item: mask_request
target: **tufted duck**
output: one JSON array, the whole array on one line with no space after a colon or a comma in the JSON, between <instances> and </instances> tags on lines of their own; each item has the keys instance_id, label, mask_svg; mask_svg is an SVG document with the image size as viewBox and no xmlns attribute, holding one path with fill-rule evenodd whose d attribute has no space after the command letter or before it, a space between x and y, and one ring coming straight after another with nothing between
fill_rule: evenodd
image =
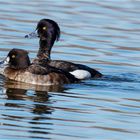
<instances>
[{"instance_id":1,"label":"tufted duck","mask_svg":"<svg viewBox=\"0 0 140 140\"><path fill-rule=\"evenodd\" d=\"M33 34L35 36L38 36L40 39L39 43L40 45L39 50L37 55L37 59L34 60L34 63L42 63L43 66L47 65L52 66L56 68L62 69L63 70L69 72L77 78L81 80L84 79L93 78L97 78L102 77L102 74L98 71L85 65L80 64L76 64L71 62L59 60L51 60L50 55L52 47L55 41L58 41L60 37L60 29L58 25L55 21L48 19L43 19L39 21L36 28L37 34L38 35L35 35L35 32L34 32L30 34L25 36L27 38L32 38Z\"/></svg>"},{"instance_id":2,"label":"tufted duck","mask_svg":"<svg viewBox=\"0 0 140 140\"><path fill-rule=\"evenodd\" d=\"M41 85L54 85L71 83L77 81L77 80L74 76L69 73L47 65L44 67L38 64L34 64L30 63L30 60L28 54L29 53L25 50L19 49L12 49L8 54L6 58L1 62L0 63L0 74L11 80L13 80L21 82L34 84Z\"/></svg>"}]
</instances>

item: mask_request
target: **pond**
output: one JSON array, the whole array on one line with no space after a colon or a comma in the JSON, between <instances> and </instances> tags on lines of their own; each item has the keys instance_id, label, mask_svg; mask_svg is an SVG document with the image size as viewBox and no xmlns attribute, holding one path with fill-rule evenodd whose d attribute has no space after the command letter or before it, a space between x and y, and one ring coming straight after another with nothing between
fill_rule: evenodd
<instances>
[{"instance_id":1,"label":"pond","mask_svg":"<svg viewBox=\"0 0 140 140\"><path fill-rule=\"evenodd\" d=\"M28 50L31 58L35 58L38 50L38 39L25 39L24 36L34 30L38 21L43 18L49 18L57 21L61 29L61 37L60 41L55 43L52 52L52 59L57 59L64 60L87 65L96 69L103 73L104 77L100 79L95 79L85 80L80 83L61 86L38 86L15 82L7 81L2 77L0 77L0 139L41 139L64 140L125 140L140 140L140 52L140 1L136 0L58 0L20 0L0 0L0 60L4 59L11 48L19 48Z\"/></svg>"}]
</instances>

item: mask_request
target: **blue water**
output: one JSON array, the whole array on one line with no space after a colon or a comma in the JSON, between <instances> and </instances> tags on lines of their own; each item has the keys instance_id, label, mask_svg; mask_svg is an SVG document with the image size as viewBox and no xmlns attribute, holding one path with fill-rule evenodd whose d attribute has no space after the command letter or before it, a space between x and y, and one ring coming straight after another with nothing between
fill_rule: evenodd
<instances>
[{"instance_id":1,"label":"blue water","mask_svg":"<svg viewBox=\"0 0 140 140\"><path fill-rule=\"evenodd\" d=\"M133 140L140 140L140 62L140 38L140 1L136 0L58 0L32 0L28 1L8 0L4 1L0 0L0 60L4 59L11 48L20 48L28 50L31 58L35 58L38 48L38 39L29 40L24 38L25 35L33 31L38 21L43 18L51 18L59 23L61 30L61 40L54 45L52 52L52 59L60 59L87 65L100 71L105 75L103 78L95 80L94 79L82 81L81 83L61 86L54 86L50 87L38 86L14 82L10 81L6 81L3 77L0 77L0 139L28 139L77 140Z\"/></svg>"}]
</instances>

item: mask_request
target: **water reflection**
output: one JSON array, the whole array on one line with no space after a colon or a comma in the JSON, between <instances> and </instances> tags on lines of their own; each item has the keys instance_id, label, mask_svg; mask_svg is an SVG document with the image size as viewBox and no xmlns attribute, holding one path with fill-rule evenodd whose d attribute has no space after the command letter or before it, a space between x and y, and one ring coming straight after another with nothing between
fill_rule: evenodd
<instances>
[{"instance_id":1,"label":"water reflection","mask_svg":"<svg viewBox=\"0 0 140 140\"><path fill-rule=\"evenodd\" d=\"M34 96L31 96L27 95L27 90L23 89L17 89L7 88L6 90L7 100L30 100L35 103L45 103L49 102L49 96L47 91L45 92L46 91L42 92L36 91L35 92ZM40 104L33 104L35 105L32 111L31 112L39 114L44 113L51 113L51 112L50 108L44 105ZM17 102L15 103L6 103L5 106L14 107L20 107L20 103L19 106Z\"/></svg>"},{"instance_id":2,"label":"water reflection","mask_svg":"<svg viewBox=\"0 0 140 140\"><path fill-rule=\"evenodd\" d=\"M51 106L52 102L50 100L51 95L49 93L48 95L48 90L52 90L57 91L58 88L59 87L50 87L46 88L46 91L35 91L30 95L26 85L19 83L20 84L12 82L12 84L6 83L5 86L5 93L3 94L7 95L7 98L5 103L4 105L6 109L7 107L7 111L9 110L14 111L15 109L15 113L9 113L1 114L5 119L5 120L13 122L12 124L4 123L3 126L10 126L8 127L14 126L16 130L17 129L22 126L23 127L22 130L27 129L26 131L31 132L29 133L45 134L45 135L49 133L48 130L50 130L49 128L45 130L40 126L42 125L53 125L53 123L44 123L41 121L45 120L49 121L50 119L51 118L47 115L52 113L54 110ZM23 126L22 125L23 124L17 122L22 122L27 121L29 124L27 126ZM22 117L22 113L20 113L25 111L25 110L29 112L30 115L23 115ZM43 137L36 136L36 138L41 138ZM37 87L35 88L38 90L41 88ZM19 135L18 134L16 135L15 133L15 137ZM23 88L26 86L26 89ZM59 89L58 91L60 91L60 87ZM31 136L32 138L35 136ZM17 111L17 115L16 113Z\"/></svg>"}]
</instances>

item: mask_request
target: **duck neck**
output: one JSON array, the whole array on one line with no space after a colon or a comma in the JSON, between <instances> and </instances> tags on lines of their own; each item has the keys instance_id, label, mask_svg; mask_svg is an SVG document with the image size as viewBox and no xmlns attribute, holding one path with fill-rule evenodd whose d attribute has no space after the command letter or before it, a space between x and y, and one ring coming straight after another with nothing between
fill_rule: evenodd
<instances>
[{"instance_id":1,"label":"duck neck","mask_svg":"<svg viewBox=\"0 0 140 140\"><path fill-rule=\"evenodd\" d=\"M50 55L52 46L53 46L53 42L52 44L51 40L47 39L40 39L39 44L40 45L39 50L37 56L39 59L45 59L50 60L51 59Z\"/></svg>"}]
</instances>

